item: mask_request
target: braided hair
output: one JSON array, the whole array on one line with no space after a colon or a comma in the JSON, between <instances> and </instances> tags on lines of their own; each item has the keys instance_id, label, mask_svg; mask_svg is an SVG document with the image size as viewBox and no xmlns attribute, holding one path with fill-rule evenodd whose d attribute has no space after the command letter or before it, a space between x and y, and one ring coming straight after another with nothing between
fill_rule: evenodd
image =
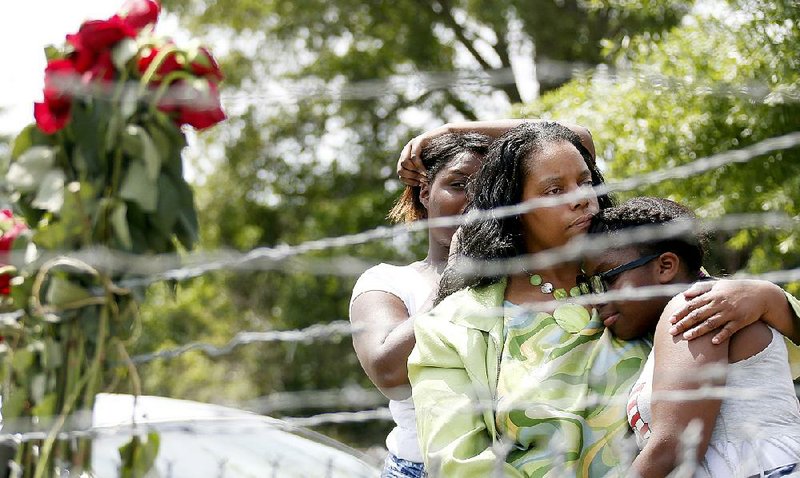
<instances>
[{"instance_id":1,"label":"braided hair","mask_svg":"<svg viewBox=\"0 0 800 478\"><path fill-rule=\"evenodd\" d=\"M550 145L566 142L572 144L582 156L590 172L593 187L605 182L592 156L582 143L579 136L567 127L555 122L532 122L523 124L508 131L492 143L481 168L472 179L467 191L468 200L466 210L488 211L500 207L516 205L522 201L523 188L530 170L527 159L532 155L540 152ZM441 277L436 304L454 292L468 287L483 286L498 282L502 277L466 272L461 263L464 259L481 262L507 259L526 254L521 217L517 215L503 218L488 217L462 226L458 236L458 247ZM598 196L600 209L612 206L613 202L609 195Z\"/></svg>"},{"instance_id":2,"label":"braided hair","mask_svg":"<svg viewBox=\"0 0 800 478\"><path fill-rule=\"evenodd\" d=\"M453 161L463 154L470 154L483 158L487 153L491 138L485 135L477 133L448 133L432 139L421 151L421 159L426 169L428 180L431 184L439 172ZM411 222L427 218L427 211L420 199L421 187L407 185L388 215L388 219L395 223L404 222Z\"/></svg>"},{"instance_id":3,"label":"braided hair","mask_svg":"<svg viewBox=\"0 0 800 478\"><path fill-rule=\"evenodd\" d=\"M674 221L696 219L695 214L688 208L676 202L667 199L650 197L635 197L617 206L602 210L594 217L588 230L588 234L609 233L649 225L666 225ZM678 255L687 266L690 273L699 273L704 261L706 239L703 233L694 232L674 237L635 245L643 255L656 254L667 252L673 252Z\"/></svg>"}]
</instances>

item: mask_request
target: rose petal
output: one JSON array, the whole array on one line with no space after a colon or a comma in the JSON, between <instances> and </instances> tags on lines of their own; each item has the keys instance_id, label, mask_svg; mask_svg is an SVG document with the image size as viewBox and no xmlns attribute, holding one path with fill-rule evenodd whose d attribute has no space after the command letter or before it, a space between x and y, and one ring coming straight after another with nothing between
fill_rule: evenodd
<instances>
[{"instance_id":1,"label":"rose petal","mask_svg":"<svg viewBox=\"0 0 800 478\"><path fill-rule=\"evenodd\" d=\"M115 44L123 38L127 37L132 38L136 37L137 31L126 23L119 17L115 15L107 20L90 20L83 23L80 28L74 43L80 45L80 49L87 49L94 52L100 52Z\"/></svg>"},{"instance_id":2,"label":"rose petal","mask_svg":"<svg viewBox=\"0 0 800 478\"><path fill-rule=\"evenodd\" d=\"M66 124L70 117L70 108L68 107L62 110L60 109L53 110L47 103L34 103L34 116L36 123L40 130L47 134L52 134L62 129Z\"/></svg>"},{"instance_id":3,"label":"rose petal","mask_svg":"<svg viewBox=\"0 0 800 478\"><path fill-rule=\"evenodd\" d=\"M159 3L153 0L128 0L123 5L118 15L127 25L139 31L146 26L151 24L155 24L158 18L160 11L160 7Z\"/></svg>"},{"instance_id":4,"label":"rose petal","mask_svg":"<svg viewBox=\"0 0 800 478\"><path fill-rule=\"evenodd\" d=\"M199 76L204 76L218 82L223 80L223 74L217 62L208 50L204 47L200 47L197 55L190 63L190 68L193 73Z\"/></svg>"}]
</instances>

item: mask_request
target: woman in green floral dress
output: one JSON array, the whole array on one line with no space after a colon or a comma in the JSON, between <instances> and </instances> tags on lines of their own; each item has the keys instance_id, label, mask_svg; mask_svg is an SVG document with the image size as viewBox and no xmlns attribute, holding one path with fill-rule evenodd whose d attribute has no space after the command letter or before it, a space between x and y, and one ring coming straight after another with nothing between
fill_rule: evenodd
<instances>
[{"instance_id":1,"label":"woman in green floral dress","mask_svg":"<svg viewBox=\"0 0 800 478\"><path fill-rule=\"evenodd\" d=\"M486 218L463 227L458 248L459 259L448 266L440 284L439 305L415 322L416 346L409 359L409 373L417 415L420 443L429 476L456 477L508 476L517 477L608 476L624 472L624 457L629 456L624 401L648 354L651 345L644 340L624 342L608 334L595 312L569 302L569 297L581 294L576 281L581 266L576 260L537 268L516 267L519 272L504 275L465 268L466 260L493 261L518 258L564 246L571 238L585 234L594 213L612 204L608 196L595 196L593 188L604 181L593 159L573 133L555 123L538 123L519 126L498 139L491 147L483 166L471 184L470 209L488 210L532 200L563 199L515 216ZM765 306L788 297L775 285L763 281L753 285L742 284L738 292ZM751 321L762 314L727 311L724 320Z\"/></svg>"}]
</instances>

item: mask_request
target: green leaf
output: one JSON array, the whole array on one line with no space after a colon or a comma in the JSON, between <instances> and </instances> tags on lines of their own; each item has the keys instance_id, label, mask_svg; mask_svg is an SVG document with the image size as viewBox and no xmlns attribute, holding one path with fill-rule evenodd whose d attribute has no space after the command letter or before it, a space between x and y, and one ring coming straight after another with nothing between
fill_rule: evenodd
<instances>
[{"instance_id":1,"label":"green leaf","mask_svg":"<svg viewBox=\"0 0 800 478\"><path fill-rule=\"evenodd\" d=\"M58 398L57 394L55 392L44 395L38 402L38 404L31 409L31 415L39 417L51 417L55 415Z\"/></svg>"},{"instance_id":2,"label":"green leaf","mask_svg":"<svg viewBox=\"0 0 800 478\"><path fill-rule=\"evenodd\" d=\"M183 149L186 145L186 138L182 131L172 121L167 115L161 112L157 112L153 115L156 121L146 124L147 129L153 139L162 159L164 169L175 179L180 179L183 177L182 166L182 158L181 154Z\"/></svg>"},{"instance_id":3,"label":"green leaf","mask_svg":"<svg viewBox=\"0 0 800 478\"><path fill-rule=\"evenodd\" d=\"M144 161L148 178L154 181L157 179L161 168L161 156L157 147L153 140L146 130L142 127L137 125L128 125L125 131L125 137L123 140L123 146L130 157L135 159L140 158Z\"/></svg>"},{"instance_id":4,"label":"green leaf","mask_svg":"<svg viewBox=\"0 0 800 478\"><path fill-rule=\"evenodd\" d=\"M70 249L78 246L87 232L87 224L90 218L95 217L98 206L97 201L94 197L94 190L91 184L73 182L66 187L64 197L64 204L61 211L59 220L40 223L34 233L34 241L41 249Z\"/></svg>"},{"instance_id":5,"label":"green leaf","mask_svg":"<svg viewBox=\"0 0 800 478\"><path fill-rule=\"evenodd\" d=\"M17 160L10 165L6 178L9 185L18 192L31 192L37 189L42 180L52 167L55 159L55 153L52 148L45 146L33 146L22 153Z\"/></svg>"},{"instance_id":6,"label":"green leaf","mask_svg":"<svg viewBox=\"0 0 800 478\"><path fill-rule=\"evenodd\" d=\"M11 297L16 308L23 309L27 307L28 301L31 295L32 286L35 278L28 276L22 276L22 283L18 283L19 279L14 280L11 289Z\"/></svg>"},{"instance_id":7,"label":"green leaf","mask_svg":"<svg viewBox=\"0 0 800 478\"><path fill-rule=\"evenodd\" d=\"M59 213L64 203L64 189L65 175L63 171L59 169L52 169L45 175L40 184L36 196L32 202L32 206L41 209L56 213Z\"/></svg>"},{"instance_id":8,"label":"green leaf","mask_svg":"<svg viewBox=\"0 0 800 478\"><path fill-rule=\"evenodd\" d=\"M130 442L120 447L119 450L121 461L120 478L143 478L152 467L157 456L160 444L160 437L156 432L152 432L147 435L146 443L138 436L134 436Z\"/></svg>"},{"instance_id":9,"label":"green leaf","mask_svg":"<svg viewBox=\"0 0 800 478\"><path fill-rule=\"evenodd\" d=\"M72 109L71 130L74 134L74 142L81 150L87 164L105 165L109 160L105 153L118 143L106 143L109 118L113 115L113 110L109 102L96 100L97 101L75 102ZM103 174L103 167L98 174Z\"/></svg>"},{"instance_id":10,"label":"green leaf","mask_svg":"<svg viewBox=\"0 0 800 478\"><path fill-rule=\"evenodd\" d=\"M45 295L46 302L50 305L57 307L63 306L77 301L86 299L93 296L84 288L65 278L57 276L52 276L48 284L47 291Z\"/></svg>"},{"instance_id":11,"label":"green leaf","mask_svg":"<svg viewBox=\"0 0 800 478\"><path fill-rule=\"evenodd\" d=\"M32 371L32 366L34 362L35 356L34 352L28 349L18 349L13 353L12 362L12 367L15 374L19 376L25 376Z\"/></svg>"},{"instance_id":12,"label":"green leaf","mask_svg":"<svg viewBox=\"0 0 800 478\"><path fill-rule=\"evenodd\" d=\"M179 211L179 203L180 199L178 189L175 185L173 180L167 175L163 175L158 179L159 194L158 207L153 220L155 226L158 231L168 238L172 235Z\"/></svg>"},{"instance_id":13,"label":"green leaf","mask_svg":"<svg viewBox=\"0 0 800 478\"><path fill-rule=\"evenodd\" d=\"M60 49L57 48L53 45L47 45L44 49L45 56L48 62L54 59L63 58L63 54Z\"/></svg>"},{"instance_id":14,"label":"green leaf","mask_svg":"<svg viewBox=\"0 0 800 478\"><path fill-rule=\"evenodd\" d=\"M48 138L46 136L35 124L30 124L23 129L16 137L14 141L11 153L11 158L17 158L24 152L35 145L49 144Z\"/></svg>"},{"instance_id":15,"label":"green leaf","mask_svg":"<svg viewBox=\"0 0 800 478\"><path fill-rule=\"evenodd\" d=\"M178 220L174 231L179 242L188 249L191 249L198 240L198 231L199 227L198 223L196 210L194 204L193 193L186 181L180 180L175 185L175 191L177 194L178 200L176 204L178 212Z\"/></svg>"},{"instance_id":16,"label":"green leaf","mask_svg":"<svg viewBox=\"0 0 800 478\"><path fill-rule=\"evenodd\" d=\"M46 337L44 340L44 350L42 356L42 364L45 369L50 370L55 369L61 366L63 362L62 344L50 337Z\"/></svg>"},{"instance_id":17,"label":"green leaf","mask_svg":"<svg viewBox=\"0 0 800 478\"><path fill-rule=\"evenodd\" d=\"M11 390L9 394L4 394L2 404L2 415L6 420L22 416L23 411L28 400L27 394L25 390L16 388Z\"/></svg>"},{"instance_id":18,"label":"green leaf","mask_svg":"<svg viewBox=\"0 0 800 478\"><path fill-rule=\"evenodd\" d=\"M124 199L136 203L146 212L155 212L158 202L158 190L157 185L154 181L150 179L146 171L146 167L142 161L132 161L129 166L120 191L119 196Z\"/></svg>"},{"instance_id":19,"label":"green leaf","mask_svg":"<svg viewBox=\"0 0 800 478\"><path fill-rule=\"evenodd\" d=\"M116 239L117 238L124 248L130 250L132 247L132 242L127 219L127 205L123 202L119 202L114 208L111 215L111 222Z\"/></svg>"},{"instance_id":20,"label":"green leaf","mask_svg":"<svg viewBox=\"0 0 800 478\"><path fill-rule=\"evenodd\" d=\"M125 122L125 120L119 111L113 111L108 120L108 127L106 132L105 145L113 145L117 144L123 127Z\"/></svg>"}]
</instances>

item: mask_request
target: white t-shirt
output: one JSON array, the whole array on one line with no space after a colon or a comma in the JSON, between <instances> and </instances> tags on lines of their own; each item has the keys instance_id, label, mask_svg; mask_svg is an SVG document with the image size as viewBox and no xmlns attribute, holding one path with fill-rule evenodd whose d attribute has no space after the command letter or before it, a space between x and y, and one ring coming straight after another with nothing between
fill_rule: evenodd
<instances>
[{"instance_id":1,"label":"white t-shirt","mask_svg":"<svg viewBox=\"0 0 800 478\"><path fill-rule=\"evenodd\" d=\"M373 291L381 291L394 295L403 301L410 317L419 312L434 292L428 278L422 275L418 269L412 265L402 266L381 263L369 269L363 273L355 284L350 303L351 310L353 300L364 292ZM389 405L390 411L396 426L387 437L386 444L388 450L397 457L406 460L421 463L423 459L419 448L414 407L411 398L403 400L390 400Z\"/></svg>"}]
</instances>

